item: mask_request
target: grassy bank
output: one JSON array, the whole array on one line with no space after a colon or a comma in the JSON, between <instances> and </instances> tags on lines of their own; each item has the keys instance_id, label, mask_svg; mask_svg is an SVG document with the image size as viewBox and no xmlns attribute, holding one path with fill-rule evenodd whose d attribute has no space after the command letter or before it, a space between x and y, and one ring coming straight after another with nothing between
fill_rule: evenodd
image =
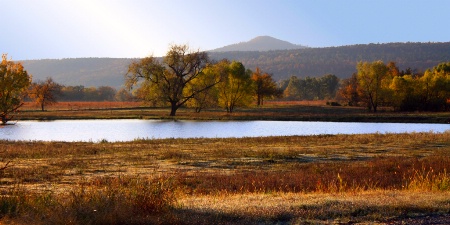
<instances>
[{"instance_id":1,"label":"grassy bank","mask_svg":"<svg viewBox=\"0 0 450 225\"><path fill-rule=\"evenodd\" d=\"M251 138L138 140L130 142L73 143L61 142L20 142L0 141L0 156L6 168L0 171L1 177L0 216L3 223L82 224L208 224L212 223L233 224L311 223L395 221L427 215L437 216L448 215L450 211L450 132L440 134L430 133L396 134L339 135Z\"/></svg>"},{"instance_id":2,"label":"grassy bank","mask_svg":"<svg viewBox=\"0 0 450 225\"><path fill-rule=\"evenodd\" d=\"M402 122L425 123L450 123L450 112L436 113L430 113L414 112L410 113L398 112L393 112L390 108L382 109L377 113L370 113L365 108L355 107L327 106L325 101L304 101L300 102L270 102L262 107L241 108L230 114L221 109L205 110L199 113L195 113L193 109L182 108L178 110L176 119L203 120L276 120L299 121L324 121L347 122ZM168 116L170 110L167 108L144 107L141 103L132 102L128 103L119 102L89 103L65 103L63 102L49 107L43 112L38 110L31 104L26 105L19 114L15 115L15 119L30 120L82 119L175 119L172 117Z\"/></svg>"}]
</instances>

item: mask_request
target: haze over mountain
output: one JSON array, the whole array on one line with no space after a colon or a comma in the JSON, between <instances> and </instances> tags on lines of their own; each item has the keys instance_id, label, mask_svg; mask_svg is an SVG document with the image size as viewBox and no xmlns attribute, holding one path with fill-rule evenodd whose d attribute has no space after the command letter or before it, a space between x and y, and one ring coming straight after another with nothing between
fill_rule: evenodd
<instances>
[{"instance_id":1,"label":"haze over mountain","mask_svg":"<svg viewBox=\"0 0 450 225\"><path fill-rule=\"evenodd\" d=\"M272 41L279 44L287 43L274 38L266 37L258 37L249 41L253 46L252 51L243 51L241 47L239 51L209 51L210 59L218 61L225 58L242 62L246 68L253 70L258 66L262 71L272 74L275 80L287 79L294 75L298 77L311 77L322 76L326 74L333 74L341 78L350 77L356 70L356 64L360 61L371 61L381 60L385 62L394 61L401 70L408 68L415 69L419 72L433 67L442 62L450 62L450 42L424 43L397 43L375 44L362 44L337 47L317 48L304 48L285 50L279 50L261 51L255 50L259 43L268 43ZM82 85L86 87L95 86L110 86L119 89L124 85L124 75L132 59L126 58L75 58L73 59L56 59L28 60L22 61L25 68L33 77L33 81L43 80L47 77L51 77L60 84L73 86ZM230 46L249 46L247 41ZM285 48L294 44L278 45Z\"/></svg>"},{"instance_id":2,"label":"haze over mountain","mask_svg":"<svg viewBox=\"0 0 450 225\"><path fill-rule=\"evenodd\" d=\"M222 52L245 51L262 51L281 50L302 49L307 47L305 46L293 44L289 42L281 40L268 36L258 36L246 42L242 42L225 46L223 47L211 50L210 52Z\"/></svg>"}]
</instances>

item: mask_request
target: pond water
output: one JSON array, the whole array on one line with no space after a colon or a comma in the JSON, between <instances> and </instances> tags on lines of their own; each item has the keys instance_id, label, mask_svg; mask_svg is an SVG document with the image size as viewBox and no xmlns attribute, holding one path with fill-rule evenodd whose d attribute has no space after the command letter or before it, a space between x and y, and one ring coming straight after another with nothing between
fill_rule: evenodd
<instances>
[{"instance_id":1,"label":"pond water","mask_svg":"<svg viewBox=\"0 0 450 225\"><path fill-rule=\"evenodd\" d=\"M20 121L14 125L0 126L0 139L7 140L31 140L54 141L91 141L96 142L104 140L111 141L128 141L139 139L182 138L198 138L203 137L208 138L272 136L307 135L334 134L391 133L418 132L441 132L450 131L450 124L426 124L404 123L363 123L341 122L313 122L291 121L200 121L130 120L58 120L56 121Z\"/></svg>"}]
</instances>

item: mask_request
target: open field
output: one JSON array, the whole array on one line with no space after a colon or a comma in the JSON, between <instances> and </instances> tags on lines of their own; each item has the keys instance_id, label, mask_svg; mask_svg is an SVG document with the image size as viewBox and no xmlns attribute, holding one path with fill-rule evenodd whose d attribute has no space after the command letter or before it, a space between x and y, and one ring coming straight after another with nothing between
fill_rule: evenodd
<instances>
[{"instance_id":1,"label":"open field","mask_svg":"<svg viewBox=\"0 0 450 225\"><path fill-rule=\"evenodd\" d=\"M234 112L230 114L221 109L213 109L205 110L199 113L195 113L193 109L180 108L177 112L176 119L203 120L272 120L305 121L325 121L348 122L402 122L425 123L450 123L450 112L442 112L438 113L434 112L394 112L389 109L380 108L380 112L374 113L368 112L365 108L357 107L328 106L325 101L298 101L296 102L268 102L262 107L239 108ZM38 108L31 103L27 103L15 117L15 119L32 120L78 119L175 119L169 116L169 108L148 107L138 102L62 102L48 107L46 112L39 111Z\"/></svg>"},{"instance_id":2,"label":"open field","mask_svg":"<svg viewBox=\"0 0 450 225\"><path fill-rule=\"evenodd\" d=\"M2 223L29 224L243 224L277 224L384 223L396 224L435 220L450 222L450 132L439 134L431 133L303 136L253 138L137 140L130 142L99 143L81 142L72 143L60 142L20 142L0 141L0 156L6 168L0 171L0 215Z\"/></svg>"}]
</instances>

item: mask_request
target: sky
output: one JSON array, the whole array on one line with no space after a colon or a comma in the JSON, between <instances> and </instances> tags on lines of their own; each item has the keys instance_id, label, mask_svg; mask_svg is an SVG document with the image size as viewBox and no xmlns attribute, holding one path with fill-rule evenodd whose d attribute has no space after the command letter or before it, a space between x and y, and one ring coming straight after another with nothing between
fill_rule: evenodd
<instances>
[{"instance_id":1,"label":"sky","mask_svg":"<svg viewBox=\"0 0 450 225\"><path fill-rule=\"evenodd\" d=\"M258 36L266 35L296 44L312 47L326 47L359 44L401 42L449 42L450 0L0 0L0 53L6 53L12 60L74 58L87 57L134 58L165 55L170 45L177 44L188 44L191 49L205 51L236 43L247 41Z\"/></svg>"}]
</instances>

